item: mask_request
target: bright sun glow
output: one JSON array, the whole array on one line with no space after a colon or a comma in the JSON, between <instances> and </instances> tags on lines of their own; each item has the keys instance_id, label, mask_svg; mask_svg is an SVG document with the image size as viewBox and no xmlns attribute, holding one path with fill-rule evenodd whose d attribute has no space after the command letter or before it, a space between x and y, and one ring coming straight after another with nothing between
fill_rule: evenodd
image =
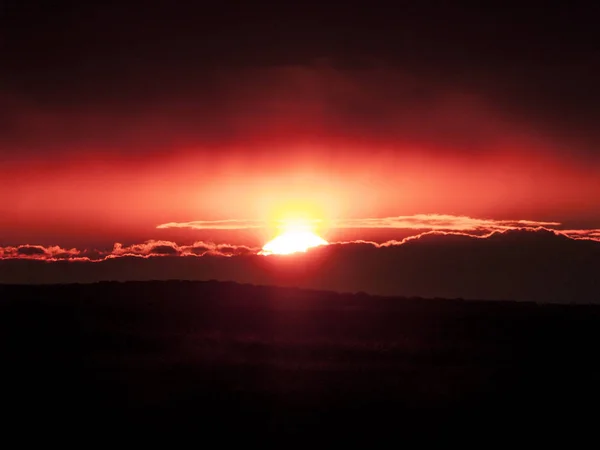
<instances>
[{"instance_id":1,"label":"bright sun glow","mask_svg":"<svg viewBox=\"0 0 600 450\"><path fill-rule=\"evenodd\" d=\"M297 252L304 252L308 249L314 247L328 244L328 242L312 232L305 230L287 231L273 239L264 246L262 254L281 254L279 255L289 254Z\"/></svg>"},{"instance_id":2,"label":"bright sun glow","mask_svg":"<svg viewBox=\"0 0 600 450\"><path fill-rule=\"evenodd\" d=\"M261 254L265 255L274 254L284 255L299 252L304 252L310 248L328 244L328 242L316 234L312 228L311 223L303 221L286 221L281 224L282 233L263 246Z\"/></svg>"}]
</instances>

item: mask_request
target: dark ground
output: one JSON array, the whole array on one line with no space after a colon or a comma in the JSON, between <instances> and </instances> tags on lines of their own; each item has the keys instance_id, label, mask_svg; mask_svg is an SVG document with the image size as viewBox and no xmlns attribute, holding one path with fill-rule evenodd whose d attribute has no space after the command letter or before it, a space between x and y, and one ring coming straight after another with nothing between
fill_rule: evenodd
<instances>
[{"instance_id":1,"label":"dark ground","mask_svg":"<svg viewBox=\"0 0 600 450\"><path fill-rule=\"evenodd\" d=\"M175 281L42 286L0 286L1 388L4 430L18 431L23 436L40 434L42 429L70 436L76 429L89 437L109 437L123 431L152 435L156 432L191 432L195 437L218 436L221 442L237 436L265 440L295 437L386 437L479 436L487 442L529 431L529 436L550 436L561 430L576 436L593 431L600 399L598 349L600 342L600 307L545 305L527 303L385 298L212 282L181 282ZM285 441L288 448L298 441Z\"/></svg>"}]
</instances>

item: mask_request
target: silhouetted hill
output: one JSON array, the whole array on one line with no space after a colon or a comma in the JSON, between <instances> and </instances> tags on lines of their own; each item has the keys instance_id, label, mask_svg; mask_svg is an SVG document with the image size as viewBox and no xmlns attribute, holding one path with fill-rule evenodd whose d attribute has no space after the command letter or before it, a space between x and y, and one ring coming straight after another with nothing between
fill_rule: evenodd
<instances>
[{"instance_id":1,"label":"silhouetted hill","mask_svg":"<svg viewBox=\"0 0 600 450\"><path fill-rule=\"evenodd\" d=\"M531 418L564 427L588 422L587 408L595 408L600 397L599 372L595 356L600 338L600 307L412 298L395 298L215 282L159 281L38 286L0 285L1 375L3 409L9 413L11 428L20 425L30 428L65 426L109 436L120 431L141 432L144 436L159 431L185 431L206 437L217 433L224 440L230 432L264 440L295 436L385 436L403 439L434 428L438 436L485 429L511 436L519 430L532 431Z\"/></svg>"}]
</instances>

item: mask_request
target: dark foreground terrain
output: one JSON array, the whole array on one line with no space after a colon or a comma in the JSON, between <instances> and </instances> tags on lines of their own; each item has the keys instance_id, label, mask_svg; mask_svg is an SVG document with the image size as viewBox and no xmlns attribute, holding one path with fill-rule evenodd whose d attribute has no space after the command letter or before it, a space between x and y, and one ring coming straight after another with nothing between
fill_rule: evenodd
<instances>
[{"instance_id":1,"label":"dark foreground terrain","mask_svg":"<svg viewBox=\"0 0 600 450\"><path fill-rule=\"evenodd\" d=\"M558 430L577 430L572 436L594 429L600 398L598 352L600 341L600 307L540 305L524 303L387 298L210 282L181 282L175 281L42 286L0 286L0 336L3 430L20 431L22 438L40 434L42 429L69 436L82 431L88 440L129 432L147 436L159 431L192 433L198 440L214 435L222 442L232 438L271 440L286 437L388 437L460 435L472 437L484 432L486 443L525 430L531 435L550 436ZM297 441L280 441L287 448Z\"/></svg>"}]
</instances>

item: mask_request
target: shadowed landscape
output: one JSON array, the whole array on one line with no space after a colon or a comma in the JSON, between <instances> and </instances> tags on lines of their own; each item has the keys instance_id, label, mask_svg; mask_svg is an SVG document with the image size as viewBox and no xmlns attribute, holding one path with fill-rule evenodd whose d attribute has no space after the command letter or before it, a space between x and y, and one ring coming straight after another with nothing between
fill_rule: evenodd
<instances>
[{"instance_id":1,"label":"shadowed landscape","mask_svg":"<svg viewBox=\"0 0 600 450\"><path fill-rule=\"evenodd\" d=\"M218 432L225 440L228 430L266 439L288 436L334 436L343 430L346 438L358 434L405 436L426 431L463 433L466 427L484 427L511 434L521 426L532 432L533 423L567 425L573 420L583 427L600 400L596 356L600 333L600 306L387 297L247 285L228 282L157 281L153 282L108 282L49 286L0 285L0 319L3 410L10 412L8 423L25 423L34 429L42 425L68 427L109 435L117 430L186 431L207 435Z\"/></svg>"},{"instance_id":2,"label":"shadowed landscape","mask_svg":"<svg viewBox=\"0 0 600 450\"><path fill-rule=\"evenodd\" d=\"M542 440L570 450L587 435L595 442L600 401L600 137L600 31L597 5L591 2L384 2L180 2L153 0L142 2L2 0L0 4L0 323L0 428L2 449L22 448L32 439L59 449L72 440L77 449L145 448L141 441L150 438L154 447L172 449L184 435L186 447L233 448L272 444L280 449L374 448L380 442L439 439L445 447L472 439L483 450L493 447L543 449Z\"/></svg>"}]
</instances>

